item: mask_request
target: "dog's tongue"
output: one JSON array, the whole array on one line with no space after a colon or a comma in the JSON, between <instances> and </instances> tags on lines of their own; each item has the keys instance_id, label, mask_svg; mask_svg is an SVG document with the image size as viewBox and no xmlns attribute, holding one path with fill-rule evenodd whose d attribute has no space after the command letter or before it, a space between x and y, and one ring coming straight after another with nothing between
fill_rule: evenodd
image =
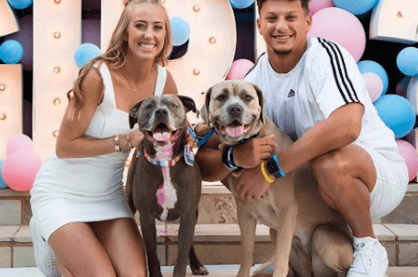
<instances>
[{"instance_id":1,"label":"dog's tongue","mask_svg":"<svg viewBox=\"0 0 418 277\"><path fill-rule=\"evenodd\" d=\"M154 132L153 137L155 140L160 141L166 141L170 138L171 134L168 132Z\"/></svg>"},{"instance_id":2,"label":"dog's tongue","mask_svg":"<svg viewBox=\"0 0 418 277\"><path fill-rule=\"evenodd\" d=\"M245 132L244 127L243 125L239 125L241 126L226 127L226 133L231 137L238 137L242 135Z\"/></svg>"}]
</instances>

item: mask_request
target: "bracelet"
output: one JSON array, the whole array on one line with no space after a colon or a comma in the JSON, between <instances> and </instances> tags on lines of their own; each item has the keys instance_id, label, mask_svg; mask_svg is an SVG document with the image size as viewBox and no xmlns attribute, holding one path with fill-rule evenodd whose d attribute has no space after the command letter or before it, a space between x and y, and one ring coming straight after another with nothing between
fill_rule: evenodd
<instances>
[{"instance_id":1,"label":"bracelet","mask_svg":"<svg viewBox=\"0 0 418 277\"><path fill-rule=\"evenodd\" d=\"M280 177L286 176L285 172L283 171L278 160L277 155L273 155L272 159L273 157L273 159L276 163L278 167L280 175L281 175Z\"/></svg>"},{"instance_id":2,"label":"bracelet","mask_svg":"<svg viewBox=\"0 0 418 277\"><path fill-rule=\"evenodd\" d=\"M116 135L114 139L115 145L115 151L117 152L121 152L120 142L119 135Z\"/></svg>"},{"instance_id":3,"label":"bracelet","mask_svg":"<svg viewBox=\"0 0 418 277\"><path fill-rule=\"evenodd\" d=\"M270 184L274 182L274 180L270 178L266 172L265 168L264 167L264 163L266 162L262 162L260 166L261 166L261 170L264 177L266 181Z\"/></svg>"},{"instance_id":4,"label":"bracelet","mask_svg":"<svg viewBox=\"0 0 418 277\"><path fill-rule=\"evenodd\" d=\"M127 138L128 144L131 149L133 148L132 143L131 145L129 134L127 134Z\"/></svg>"},{"instance_id":5,"label":"bracelet","mask_svg":"<svg viewBox=\"0 0 418 277\"><path fill-rule=\"evenodd\" d=\"M225 167L231 171L237 170L242 168L237 166L236 165L233 160L233 153L234 145L228 147L223 150L222 159L222 161Z\"/></svg>"}]
</instances>

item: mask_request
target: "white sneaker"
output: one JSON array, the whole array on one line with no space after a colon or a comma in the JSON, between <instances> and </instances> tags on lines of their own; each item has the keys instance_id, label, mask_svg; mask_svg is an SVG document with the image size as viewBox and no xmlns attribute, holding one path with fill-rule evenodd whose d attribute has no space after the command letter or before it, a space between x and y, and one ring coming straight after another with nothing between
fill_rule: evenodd
<instances>
[{"instance_id":1,"label":"white sneaker","mask_svg":"<svg viewBox=\"0 0 418 277\"><path fill-rule=\"evenodd\" d=\"M35 261L38 267L42 273L48 277L61 277L61 276L56 259L55 255L53 251L50 247L45 239L43 238L38 229L35 221L33 216L30 221L31 236L33 241L34 255Z\"/></svg>"},{"instance_id":2,"label":"white sneaker","mask_svg":"<svg viewBox=\"0 0 418 277\"><path fill-rule=\"evenodd\" d=\"M370 237L358 238L355 237L353 243L354 250L353 255L353 262L348 272L347 273L347 277L384 277L388 266L388 257L386 249L380 244L378 240Z\"/></svg>"}]
</instances>

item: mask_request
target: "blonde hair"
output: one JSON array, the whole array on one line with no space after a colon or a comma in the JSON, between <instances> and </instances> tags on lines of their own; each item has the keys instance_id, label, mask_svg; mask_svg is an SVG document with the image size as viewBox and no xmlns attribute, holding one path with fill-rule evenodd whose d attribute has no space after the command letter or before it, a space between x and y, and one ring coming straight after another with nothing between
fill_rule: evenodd
<instances>
[{"instance_id":1,"label":"blonde hair","mask_svg":"<svg viewBox=\"0 0 418 277\"><path fill-rule=\"evenodd\" d=\"M125 59L128 49L128 43L124 38L130 19L130 15L134 10L136 6L145 3L150 3L161 7L165 14L165 21L166 35L164 41L164 45L159 55L155 58L155 62L163 66L168 65L168 58L172 50L172 42L171 27L167 11L160 0L124 0L125 7L115 28L111 37L108 48L105 53L94 58L80 69L78 77L74 83L73 88L66 94L69 101L74 97L75 103L75 107L80 108L83 106L83 98L81 94L81 85L86 75L92 68L96 62L106 62L115 67L122 67L125 63Z\"/></svg>"}]
</instances>

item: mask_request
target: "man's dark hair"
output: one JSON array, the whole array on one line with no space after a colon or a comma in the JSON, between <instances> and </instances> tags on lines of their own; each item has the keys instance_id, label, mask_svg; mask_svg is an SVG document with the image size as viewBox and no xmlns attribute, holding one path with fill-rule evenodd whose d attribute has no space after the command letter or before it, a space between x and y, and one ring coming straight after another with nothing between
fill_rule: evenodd
<instances>
[{"instance_id":1,"label":"man's dark hair","mask_svg":"<svg viewBox=\"0 0 418 277\"><path fill-rule=\"evenodd\" d=\"M288 1L300 1L302 6L302 7L306 13L310 12L308 11L308 7L310 0L285 0ZM258 6L258 10L260 14L260 11L263 5L263 3L268 1L270 0L256 0Z\"/></svg>"}]
</instances>

